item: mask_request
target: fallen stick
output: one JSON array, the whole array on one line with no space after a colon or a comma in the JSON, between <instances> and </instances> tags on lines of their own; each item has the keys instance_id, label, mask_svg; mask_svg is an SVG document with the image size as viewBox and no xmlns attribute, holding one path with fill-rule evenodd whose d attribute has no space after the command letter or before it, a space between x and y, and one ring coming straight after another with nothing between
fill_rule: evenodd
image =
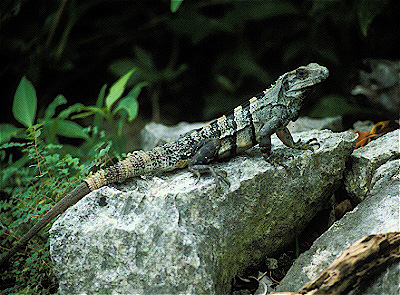
<instances>
[{"instance_id":1,"label":"fallen stick","mask_svg":"<svg viewBox=\"0 0 400 295\"><path fill-rule=\"evenodd\" d=\"M318 277L304 285L298 292L273 292L269 295L310 295L314 294L335 295L345 294L351 289L355 287L363 280L392 263L400 259L400 232L390 232L388 233L371 235L364 237L356 242L348 248L335 260Z\"/></svg>"}]
</instances>

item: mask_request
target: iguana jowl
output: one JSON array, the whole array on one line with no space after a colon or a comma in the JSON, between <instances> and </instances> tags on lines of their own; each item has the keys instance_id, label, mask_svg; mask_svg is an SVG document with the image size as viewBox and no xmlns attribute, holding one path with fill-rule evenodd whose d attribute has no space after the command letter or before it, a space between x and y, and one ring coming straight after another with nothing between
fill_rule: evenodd
<instances>
[{"instance_id":1,"label":"iguana jowl","mask_svg":"<svg viewBox=\"0 0 400 295\"><path fill-rule=\"evenodd\" d=\"M198 176L202 173L209 171L217 175L207 164L211 161L234 156L238 153L259 144L264 157L268 158L271 150L271 141L270 137L274 132L284 144L292 148L304 150L312 150L316 139L304 143L300 141L294 142L290 133L286 127L289 122L297 119L301 106L306 95L312 87L326 79L329 74L328 69L315 63L311 63L306 66L302 66L279 77L277 81L271 87L237 107L231 112L213 121L205 126L182 135L177 141L160 146L148 151L136 151L127 155L125 159L88 177L50 210L24 235L0 261L0 265L4 263L21 248L41 229L53 219L93 190L112 183L124 181L128 178L156 171L169 171L188 166L189 170Z\"/></svg>"}]
</instances>

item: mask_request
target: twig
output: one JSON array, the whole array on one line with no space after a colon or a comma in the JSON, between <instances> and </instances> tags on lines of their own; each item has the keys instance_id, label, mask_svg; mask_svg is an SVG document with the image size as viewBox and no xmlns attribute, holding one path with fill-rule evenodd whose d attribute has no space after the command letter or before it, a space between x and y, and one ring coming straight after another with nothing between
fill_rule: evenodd
<instances>
[{"instance_id":1,"label":"twig","mask_svg":"<svg viewBox=\"0 0 400 295\"><path fill-rule=\"evenodd\" d=\"M339 257L315 279L304 285L297 293L285 292L274 292L270 295L289 295L301 294L310 295L315 294L336 295L345 294L346 290L356 287L359 283L378 271L392 263L400 259L400 232L390 232L384 234L370 235L360 239L343 252L341 256Z\"/></svg>"}]
</instances>

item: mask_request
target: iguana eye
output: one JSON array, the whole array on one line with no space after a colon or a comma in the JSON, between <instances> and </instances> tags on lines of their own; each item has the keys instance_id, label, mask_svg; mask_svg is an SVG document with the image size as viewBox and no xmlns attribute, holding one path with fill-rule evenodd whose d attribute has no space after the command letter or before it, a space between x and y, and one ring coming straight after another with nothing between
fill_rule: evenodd
<instances>
[{"instance_id":1,"label":"iguana eye","mask_svg":"<svg viewBox=\"0 0 400 295\"><path fill-rule=\"evenodd\" d=\"M304 79L308 77L308 71L304 69L298 69L296 72L296 76L300 79Z\"/></svg>"}]
</instances>

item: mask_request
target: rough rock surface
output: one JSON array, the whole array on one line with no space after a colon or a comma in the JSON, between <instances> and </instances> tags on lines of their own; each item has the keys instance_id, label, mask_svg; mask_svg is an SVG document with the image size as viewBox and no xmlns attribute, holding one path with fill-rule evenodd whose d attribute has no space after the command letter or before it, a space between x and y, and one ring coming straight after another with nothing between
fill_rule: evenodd
<instances>
[{"instance_id":1,"label":"rough rock surface","mask_svg":"<svg viewBox=\"0 0 400 295\"><path fill-rule=\"evenodd\" d=\"M312 130L319 130L328 129L332 131L338 132L343 130L342 121L342 116L336 116L334 117L329 117L318 119L307 117L301 117L294 122L289 123L288 128L291 132L298 132Z\"/></svg>"},{"instance_id":2,"label":"rough rock surface","mask_svg":"<svg viewBox=\"0 0 400 295\"><path fill-rule=\"evenodd\" d=\"M346 170L345 185L347 191L352 198L357 203L364 199L368 192L371 186L371 182L376 169L384 163L391 159L400 158L399 141L399 129L391 132L372 141L366 146L356 149L352 154Z\"/></svg>"},{"instance_id":3,"label":"rough rock surface","mask_svg":"<svg viewBox=\"0 0 400 295\"><path fill-rule=\"evenodd\" d=\"M343 175L346 160L353 149L355 137L351 132L335 133L326 130L299 133L294 135L295 139L307 140L315 136L322 145L316 152L295 150L285 147L274 137L272 141L274 157L287 167L274 167L262 158L257 147L224 163L213 164L214 168L223 170L227 173L230 187L222 183L218 186L214 178L204 175L196 185L196 179L186 170L156 174L135 178L114 188L104 187L88 195L60 216L53 226L51 232L51 253L54 263L54 270L59 279L59 294L99 293L104 294L224 294L228 292L232 278L244 268L287 245L296 234L300 232L327 200Z\"/></svg>"},{"instance_id":4,"label":"rough rock surface","mask_svg":"<svg viewBox=\"0 0 400 295\"><path fill-rule=\"evenodd\" d=\"M144 150L149 150L157 146L170 142L174 141L178 139L180 135L190 131L201 127L207 124L207 122L194 123L180 122L179 124L172 126L168 126L153 122L149 122L141 131L141 140L142 146L140 147Z\"/></svg>"},{"instance_id":5,"label":"rough rock surface","mask_svg":"<svg viewBox=\"0 0 400 295\"><path fill-rule=\"evenodd\" d=\"M367 235L400 230L400 198L399 194L400 184L400 159L391 160L388 156L394 149L388 143L393 142L394 138L398 138L398 130L382 137L378 140L372 142L366 146L355 151L352 156L354 164L355 159L363 159L366 166L363 170L360 161L351 167L356 170L347 172L348 177L362 180L363 190L368 192L364 200L352 211L347 214L320 237L314 243L310 250L300 255L279 286L276 291L295 291L299 289L307 282L313 279L348 247L357 240ZM400 272L400 263L396 263L385 270L373 280L369 279L370 284L363 283L362 287L352 290L351 294L400 294L400 286L399 282ZM366 170L368 170L369 180L365 182ZM377 166L379 161L381 163L380 167L373 169L373 163ZM370 163L365 159L376 159ZM382 164L383 158L387 161Z\"/></svg>"}]
</instances>

